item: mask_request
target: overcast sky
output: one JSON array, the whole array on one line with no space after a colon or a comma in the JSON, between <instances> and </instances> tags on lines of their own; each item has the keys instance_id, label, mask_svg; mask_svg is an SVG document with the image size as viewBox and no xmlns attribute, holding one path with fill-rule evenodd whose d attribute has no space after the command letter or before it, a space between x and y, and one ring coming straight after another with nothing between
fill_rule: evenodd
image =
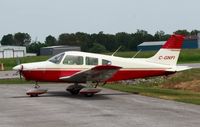
<instances>
[{"instance_id":1,"label":"overcast sky","mask_svg":"<svg viewBox=\"0 0 200 127\"><path fill-rule=\"evenodd\" d=\"M137 31L137 29L142 29L147 30L150 34L154 34L157 30L162 30L169 34L179 29L186 29L190 31L194 29L200 30L200 0L0 0L0 40L3 35L10 33L23 32L29 33L32 37L32 41L37 37L39 41L44 41L46 36L51 35L58 37L59 34L64 33L86 32L87 33L97 33L102 30L105 33L109 33L114 34L118 32L124 32L133 33Z\"/></svg>"}]
</instances>

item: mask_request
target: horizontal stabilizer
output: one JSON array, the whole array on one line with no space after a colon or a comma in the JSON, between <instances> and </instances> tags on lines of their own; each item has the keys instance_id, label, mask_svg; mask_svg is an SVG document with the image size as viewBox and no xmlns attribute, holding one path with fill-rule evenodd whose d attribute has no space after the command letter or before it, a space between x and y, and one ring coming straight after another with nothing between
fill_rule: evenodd
<instances>
[{"instance_id":1,"label":"horizontal stabilizer","mask_svg":"<svg viewBox=\"0 0 200 127\"><path fill-rule=\"evenodd\" d=\"M186 66L176 66L171 69L166 70L168 71L173 72L185 71L184 70L192 69L192 67Z\"/></svg>"}]
</instances>

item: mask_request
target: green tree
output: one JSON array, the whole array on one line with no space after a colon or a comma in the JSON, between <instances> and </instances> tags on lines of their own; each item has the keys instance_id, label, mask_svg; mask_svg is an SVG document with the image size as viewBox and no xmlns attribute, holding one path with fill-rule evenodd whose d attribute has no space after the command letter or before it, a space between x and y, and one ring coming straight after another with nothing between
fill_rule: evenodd
<instances>
[{"instance_id":1,"label":"green tree","mask_svg":"<svg viewBox=\"0 0 200 127\"><path fill-rule=\"evenodd\" d=\"M161 30L162 31L157 31L154 36L154 39L157 41L163 41L164 40L165 32Z\"/></svg>"},{"instance_id":2,"label":"green tree","mask_svg":"<svg viewBox=\"0 0 200 127\"><path fill-rule=\"evenodd\" d=\"M40 48L47 46L43 43L39 42L34 42L30 44L27 46L27 52L32 53L37 53L35 54L40 55Z\"/></svg>"},{"instance_id":3,"label":"green tree","mask_svg":"<svg viewBox=\"0 0 200 127\"><path fill-rule=\"evenodd\" d=\"M20 46L28 46L31 41L31 38L29 34L27 33L23 33L19 32L14 34L15 45Z\"/></svg>"},{"instance_id":4,"label":"green tree","mask_svg":"<svg viewBox=\"0 0 200 127\"><path fill-rule=\"evenodd\" d=\"M190 35L190 34L191 33L186 30L178 30L173 33L183 35L187 36Z\"/></svg>"},{"instance_id":5,"label":"green tree","mask_svg":"<svg viewBox=\"0 0 200 127\"><path fill-rule=\"evenodd\" d=\"M189 33L192 35L198 35L196 34L200 33L200 31L198 30L193 30Z\"/></svg>"},{"instance_id":6,"label":"green tree","mask_svg":"<svg viewBox=\"0 0 200 127\"><path fill-rule=\"evenodd\" d=\"M94 43L97 43L97 34L90 34L92 35L88 35L88 37L87 41L82 42L81 47L82 52L83 51L90 52L90 50L93 46Z\"/></svg>"},{"instance_id":7,"label":"green tree","mask_svg":"<svg viewBox=\"0 0 200 127\"><path fill-rule=\"evenodd\" d=\"M106 52L106 48L102 45L98 43L94 43L92 47L92 48L89 49L89 52L97 53L101 53Z\"/></svg>"},{"instance_id":8,"label":"green tree","mask_svg":"<svg viewBox=\"0 0 200 127\"><path fill-rule=\"evenodd\" d=\"M76 42L76 38L75 34L72 34L64 33L60 35L58 39L58 44L61 45L69 45L74 46L78 45Z\"/></svg>"},{"instance_id":9,"label":"green tree","mask_svg":"<svg viewBox=\"0 0 200 127\"><path fill-rule=\"evenodd\" d=\"M48 46L51 46L56 45L57 41L56 38L50 35L48 36L47 36L45 40L45 44Z\"/></svg>"},{"instance_id":10,"label":"green tree","mask_svg":"<svg viewBox=\"0 0 200 127\"><path fill-rule=\"evenodd\" d=\"M1 44L4 45L14 45L15 43L14 38L12 34L6 34L8 35L4 35L1 40Z\"/></svg>"},{"instance_id":11,"label":"green tree","mask_svg":"<svg viewBox=\"0 0 200 127\"><path fill-rule=\"evenodd\" d=\"M90 40L90 35L86 33L80 32L78 32L75 34L76 38L76 44L79 46L81 46L81 51L90 51L88 50L92 47L91 38Z\"/></svg>"},{"instance_id":12,"label":"green tree","mask_svg":"<svg viewBox=\"0 0 200 127\"><path fill-rule=\"evenodd\" d=\"M131 48L131 50L137 50L137 45L141 44L142 42L149 41L154 41L155 39L153 38L155 37L150 34L148 34L148 32L144 30L136 30L138 31L130 36L132 36L131 40L131 44L129 44Z\"/></svg>"},{"instance_id":13,"label":"green tree","mask_svg":"<svg viewBox=\"0 0 200 127\"><path fill-rule=\"evenodd\" d=\"M119 44L117 44L117 42L115 38L115 35L109 34L107 34L106 36L107 40L106 38L107 41L105 45L104 45L106 49L107 50L111 52L115 51L119 46Z\"/></svg>"},{"instance_id":14,"label":"green tree","mask_svg":"<svg viewBox=\"0 0 200 127\"><path fill-rule=\"evenodd\" d=\"M116 46L117 46L116 48L115 46L115 51L117 48L118 47L121 46L123 47L123 50L130 50L130 46L128 45L132 42L129 41L131 41L131 37L130 34L123 32L119 32L121 33L118 33L115 35L116 37L115 36L116 40Z\"/></svg>"}]
</instances>

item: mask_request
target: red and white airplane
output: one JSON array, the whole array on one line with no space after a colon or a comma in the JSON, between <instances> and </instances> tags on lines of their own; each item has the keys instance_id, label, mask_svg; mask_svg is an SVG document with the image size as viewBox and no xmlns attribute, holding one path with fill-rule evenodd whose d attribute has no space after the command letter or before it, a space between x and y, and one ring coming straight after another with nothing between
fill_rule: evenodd
<instances>
[{"instance_id":1,"label":"red and white airplane","mask_svg":"<svg viewBox=\"0 0 200 127\"><path fill-rule=\"evenodd\" d=\"M23 76L26 80L31 80L36 81L36 87L38 82L60 82L73 83L75 84L70 86L66 89L72 94L84 94L90 96L100 91L101 90L96 88L99 83L104 83L123 80L127 80L139 78L151 77L156 76L169 75L179 71L185 70L190 68L186 66L176 66L178 60L179 54L183 43L184 37L181 35L172 35L168 40L162 47L153 57L147 58L125 58L113 56L99 54L89 53L84 52L72 51L61 53L47 60L48 61L30 63L26 63L18 65L13 68L14 70L18 70ZM84 87L79 83L84 83L88 84L91 83L97 83L92 85L94 87ZM37 92L33 91L27 94L37 96L41 92L35 91Z\"/></svg>"}]
</instances>

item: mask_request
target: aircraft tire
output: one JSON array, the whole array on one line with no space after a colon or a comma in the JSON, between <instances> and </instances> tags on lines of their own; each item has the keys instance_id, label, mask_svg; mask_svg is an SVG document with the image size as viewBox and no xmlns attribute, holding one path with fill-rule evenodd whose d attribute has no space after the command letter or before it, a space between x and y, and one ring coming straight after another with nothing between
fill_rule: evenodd
<instances>
[{"instance_id":1,"label":"aircraft tire","mask_svg":"<svg viewBox=\"0 0 200 127\"><path fill-rule=\"evenodd\" d=\"M30 94L30 97L38 97L38 94Z\"/></svg>"},{"instance_id":2,"label":"aircraft tire","mask_svg":"<svg viewBox=\"0 0 200 127\"><path fill-rule=\"evenodd\" d=\"M86 97L93 97L95 95L92 93L88 93L83 95Z\"/></svg>"},{"instance_id":3,"label":"aircraft tire","mask_svg":"<svg viewBox=\"0 0 200 127\"><path fill-rule=\"evenodd\" d=\"M73 95L78 95L80 90L74 90L76 89L68 91Z\"/></svg>"},{"instance_id":4,"label":"aircraft tire","mask_svg":"<svg viewBox=\"0 0 200 127\"><path fill-rule=\"evenodd\" d=\"M79 85L75 86L77 85L72 85L70 86L65 90L69 92L73 95L78 95L80 90L85 86Z\"/></svg>"}]
</instances>

